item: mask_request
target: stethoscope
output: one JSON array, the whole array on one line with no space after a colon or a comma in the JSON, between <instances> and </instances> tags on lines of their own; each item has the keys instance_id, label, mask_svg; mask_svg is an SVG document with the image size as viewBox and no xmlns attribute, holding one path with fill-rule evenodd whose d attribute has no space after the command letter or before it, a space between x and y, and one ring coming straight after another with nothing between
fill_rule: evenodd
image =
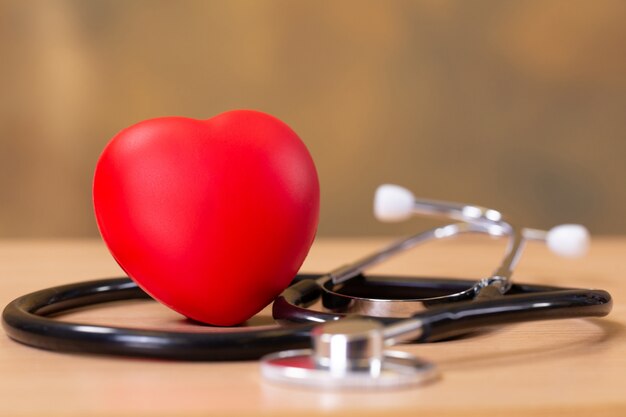
<instances>
[{"instance_id":1,"label":"stethoscope","mask_svg":"<svg viewBox=\"0 0 626 417\"><path fill-rule=\"evenodd\" d=\"M22 296L11 302L3 311L3 325L10 338L27 345L54 351L134 356L180 360L224 361L260 359L263 377L276 382L325 388L350 387L395 387L419 383L433 379L437 374L435 366L404 352L385 350L387 346L403 342L428 342L456 336L488 326L536 320L599 316L608 314L612 306L611 295L603 290L577 289L513 283L511 277L526 240L544 241L552 251L564 256L581 256L588 246L588 232L580 225L564 225L545 231L516 227L498 211L477 206L417 199L407 189L385 184L375 193L375 216L384 221L399 221L417 214L442 216L459 222L434 228L399 241L369 256L323 275L299 274L292 283L273 303L273 316L279 325L218 330L212 328L206 332L179 332L128 328L59 321L51 317L73 309L113 301L151 298L129 278L105 279L53 287ZM363 274L367 269L391 257L428 241L448 238L469 233L477 233L509 238L502 261L491 276L478 281L436 278L370 276Z\"/></svg>"}]
</instances>

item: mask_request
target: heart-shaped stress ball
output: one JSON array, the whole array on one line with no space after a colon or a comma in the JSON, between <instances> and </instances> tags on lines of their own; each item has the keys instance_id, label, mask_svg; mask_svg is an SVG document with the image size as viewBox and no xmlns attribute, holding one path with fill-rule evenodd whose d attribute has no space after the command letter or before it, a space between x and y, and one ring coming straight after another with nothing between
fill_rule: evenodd
<instances>
[{"instance_id":1,"label":"heart-shaped stress ball","mask_svg":"<svg viewBox=\"0 0 626 417\"><path fill-rule=\"evenodd\" d=\"M106 147L97 164L93 187L94 206L100 232L114 258L131 278L152 297L189 318L209 324L225 326L244 322L265 307L290 283L306 257L315 236L319 213L319 182L313 161L303 142L284 122L261 112L240 110L227 112L207 120L173 117L158 118L138 123L118 133Z\"/></svg>"}]
</instances>

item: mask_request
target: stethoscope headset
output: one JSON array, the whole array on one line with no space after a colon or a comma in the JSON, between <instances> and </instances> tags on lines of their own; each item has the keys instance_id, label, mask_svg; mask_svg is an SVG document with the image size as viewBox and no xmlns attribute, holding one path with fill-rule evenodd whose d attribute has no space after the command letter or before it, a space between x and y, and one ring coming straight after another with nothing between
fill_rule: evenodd
<instances>
[{"instance_id":1,"label":"stethoscope headset","mask_svg":"<svg viewBox=\"0 0 626 417\"><path fill-rule=\"evenodd\" d=\"M196 361L231 361L261 359L262 375L273 381L325 387L382 387L406 385L431 379L436 375L434 366L403 352L386 351L384 347L403 342L430 342L460 335L489 326L529 321L608 315L612 306L611 296L607 291L512 283L511 277L526 240L544 241L552 251L564 256L581 256L588 246L588 233L581 225L559 225L548 232L514 226L498 211L477 206L417 199L408 191L398 186L380 186L375 199L375 213L382 221L399 221L416 214L442 216L459 222L431 229L399 241L367 257L324 274L299 274L273 304L273 316L278 325L205 332L187 332L137 329L60 321L52 318L70 310L121 300L150 299L148 295L129 278L104 279L59 286L34 292L15 299L3 311L3 324L8 336L21 343L46 350ZM508 237L508 245L501 263L492 275L477 282L473 280L421 277L369 276L364 271L399 253L428 241L448 238L469 233L485 234L496 237ZM312 309L313 305L321 301L322 309Z\"/></svg>"}]
</instances>

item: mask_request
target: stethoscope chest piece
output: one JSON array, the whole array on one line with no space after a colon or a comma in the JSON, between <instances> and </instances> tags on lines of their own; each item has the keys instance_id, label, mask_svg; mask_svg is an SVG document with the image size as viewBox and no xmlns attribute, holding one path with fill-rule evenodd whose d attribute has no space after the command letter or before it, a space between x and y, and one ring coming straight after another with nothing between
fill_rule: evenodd
<instances>
[{"instance_id":1,"label":"stethoscope chest piece","mask_svg":"<svg viewBox=\"0 0 626 417\"><path fill-rule=\"evenodd\" d=\"M435 378L438 374L433 364L421 360L405 352L384 350L385 342L383 335L384 326L376 321L363 319L344 319L317 326L312 333L313 349L290 350L271 354L261 358L261 370L264 377L272 382L294 384L316 388L391 388L419 384Z\"/></svg>"}]
</instances>

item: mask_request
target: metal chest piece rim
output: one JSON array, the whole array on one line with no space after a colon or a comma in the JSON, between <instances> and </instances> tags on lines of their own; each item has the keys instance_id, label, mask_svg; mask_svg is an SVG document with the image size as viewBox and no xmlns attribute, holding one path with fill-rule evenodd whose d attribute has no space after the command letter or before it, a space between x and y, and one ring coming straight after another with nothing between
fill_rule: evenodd
<instances>
[{"instance_id":1,"label":"metal chest piece rim","mask_svg":"<svg viewBox=\"0 0 626 417\"><path fill-rule=\"evenodd\" d=\"M398 388L420 384L434 379L438 374L436 368L432 363L424 361L406 352L384 350L385 342L383 335L384 326L379 322L363 319L345 319L323 324L315 328L311 334L313 349L288 350L267 355L261 359L261 372L264 378L273 382L322 389L331 389Z\"/></svg>"}]
</instances>

